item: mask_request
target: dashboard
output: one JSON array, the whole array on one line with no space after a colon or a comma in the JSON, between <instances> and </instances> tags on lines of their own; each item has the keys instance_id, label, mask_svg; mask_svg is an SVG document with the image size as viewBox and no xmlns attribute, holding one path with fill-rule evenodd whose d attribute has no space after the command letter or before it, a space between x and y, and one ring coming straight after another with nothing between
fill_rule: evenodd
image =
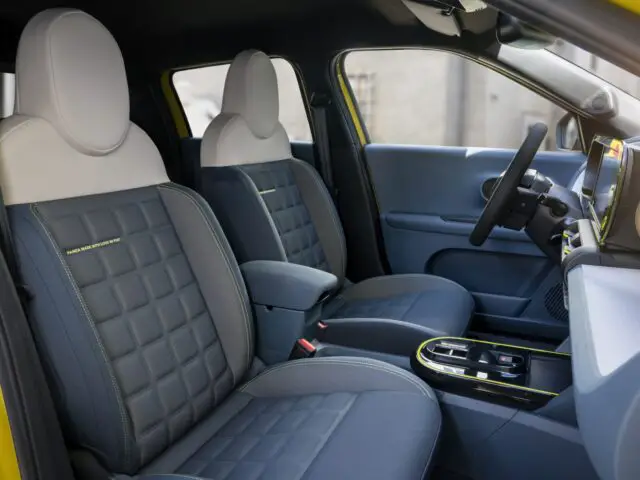
<instances>
[{"instance_id":1,"label":"dashboard","mask_svg":"<svg viewBox=\"0 0 640 480\"><path fill-rule=\"evenodd\" d=\"M573 369L574 397L580 431L587 451L600 477L604 479L637 480L640 469L640 458L637 454L637 446L640 442L640 283L640 167L640 138L622 139L601 136L594 138L583 173L579 175L573 187L574 192L579 193L584 218L570 223L563 233L562 252L562 265L565 281L565 303L569 310Z\"/></svg>"},{"instance_id":2,"label":"dashboard","mask_svg":"<svg viewBox=\"0 0 640 480\"><path fill-rule=\"evenodd\" d=\"M640 143L637 139L625 140L611 137L597 136L593 140L587 159L584 171L572 188L574 192L579 193L584 218L589 220L591 233L598 248L597 253L614 252L640 252L640 236L636 223L636 211L640 202L640 192L634 186L640 182L640 162L634 170L634 163L640 156ZM582 245L581 236L584 232L577 232L577 224L565 231L562 252L562 261L572 253L574 249Z\"/></svg>"}]
</instances>

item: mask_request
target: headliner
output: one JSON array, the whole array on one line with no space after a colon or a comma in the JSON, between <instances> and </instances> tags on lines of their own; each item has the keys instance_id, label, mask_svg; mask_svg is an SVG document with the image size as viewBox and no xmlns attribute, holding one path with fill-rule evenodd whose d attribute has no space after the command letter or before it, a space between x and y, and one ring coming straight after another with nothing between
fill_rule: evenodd
<instances>
[{"instance_id":1,"label":"headliner","mask_svg":"<svg viewBox=\"0 0 640 480\"><path fill-rule=\"evenodd\" d=\"M303 53L320 46L331 49L342 49L359 45L362 40L376 37L385 38L401 36L400 32L410 32L405 41L421 43L426 35L436 41L442 36L430 31L420 23L399 0L71 0L67 2L56 0L6 0L0 3L0 62L10 66L14 61L18 38L24 26L32 16L43 9L61 6L78 8L86 11L102 21L113 34L120 45L127 63L154 68L166 68L228 59L241 49L253 46L272 53L285 54L297 51ZM444 37L444 41L450 43L453 39Z\"/></svg>"}]
</instances>

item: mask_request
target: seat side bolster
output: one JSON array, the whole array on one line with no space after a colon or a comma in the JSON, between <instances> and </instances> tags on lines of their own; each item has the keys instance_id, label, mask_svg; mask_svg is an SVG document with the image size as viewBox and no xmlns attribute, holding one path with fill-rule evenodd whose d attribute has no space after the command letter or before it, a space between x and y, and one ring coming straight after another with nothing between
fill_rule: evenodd
<instances>
[{"instance_id":1,"label":"seat side bolster","mask_svg":"<svg viewBox=\"0 0 640 480\"><path fill-rule=\"evenodd\" d=\"M369 391L394 391L411 392L423 395L437 404L435 395L429 386L413 374L384 362L370 359L351 357L328 357L324 358L304 359L289 362L270 368L241 387L241 391L257 397L272 397L292 395L306 395L330 393L336 391L357 393Z\"/></svg>"},{"instance_id":2,"label":"seat side bolster","mask_svg":"<svg viewBox=\"0 0 640 480\"><path fill-rule=\"evenodd\" d=\"M258 259L263 260L288 261L279 234L271 216L261 197L260 193L251 179L241 168L233 166L226 167L207 167L201 169L201 187L203 196L216 213L227 237L240 263Z\"/></svg>"},{"instance_id":3,"label":"seat side bolster","mask_svg":"<svg viewBox=\"0 0 640 480\"><path fill-rule=\"evenodd\" d=\"M166 184L158 187L161 197L170 216L191 267L197 279L207 306L221 341L223 350L234 377L234 383L238 382L249 368L254 357L254 340L252 320L248 295L237 264L220 226L207 203L195 192L175 184Z\"/></svg>"},{"instance_id":4,"label":"seat side bolster","mask_svg":"<svg viewBox=\"0 0 640 480\"><path fill-rule=\"evenodd\" d=\"M317 171L304 161L293 159L291 163L293 173L303 200L313 221L317 233L332 273L338 277L340 286L345 281L347 257L346 244L343 228L335 206L326 187Z\"/></svg>"},{"instance_id":5,"label":"seat side bolster","mask_svg":"<svg viewBox=\"0 0 640 480\"><path fill-rule=\"evenodd\" d=\"M123 472L134 470L139 460L139 451L134 441L130 418L124 405L121 393L94 322L56 245L44 222L30 205L16 205L8 208L23 280L35 294L29 305L29 317L51 386L53 396L70 440L73 444L91 449L106 466L111 466Z\"/></svg>"}]
</instances>

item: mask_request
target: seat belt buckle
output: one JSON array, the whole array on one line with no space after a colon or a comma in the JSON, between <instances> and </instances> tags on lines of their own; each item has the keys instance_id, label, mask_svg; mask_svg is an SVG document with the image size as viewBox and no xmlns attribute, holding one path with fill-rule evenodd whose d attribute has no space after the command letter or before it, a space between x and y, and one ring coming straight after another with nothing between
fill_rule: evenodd
<instances>
[{"instance_id":1,"label":"seat belt buckle","mask_svg":"<svg viewBox=\"0 0 640 480\"><path fill-rule=\"evenodd\" d=\"M316 324L316 338L320 341L322 341L324 337L329 326L328 324L322 321L318 321Z\"/></svg>"},{"instance_id":2,"label":"seat belt buckle","mask_svg":"<svg viewBox=\"0 0 640 480\"><path fill-rule=\"evenodd\" d=\"M299 338L301 339L296 340L289 356L289 360L299 359L304 358L311 358L316 354L317 350L315 346L310 342L304 338Z\"/></svg>"}]
</instances>

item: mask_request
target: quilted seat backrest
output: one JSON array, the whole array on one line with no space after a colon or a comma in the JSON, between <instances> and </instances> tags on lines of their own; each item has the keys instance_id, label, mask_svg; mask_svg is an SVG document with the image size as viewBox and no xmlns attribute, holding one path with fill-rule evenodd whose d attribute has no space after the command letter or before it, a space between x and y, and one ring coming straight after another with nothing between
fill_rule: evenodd
<instances>
[{"instance_id":1,"label":"quilted seat backrest","mask_svg":"<svg viewBox=\"0 0 640 480\"><path fill-rule=\"evenodd\" d=\"M169 182L161 157L149 137L129 119L128 90L122 57L114 39L96 19L76 9L50 9L35 16L26 27L19 44L16 75L18 98L16 115L0 122L0 179L14 236L22 278L33 293L29 317L70 447L89 449L110 471L132 475L195 427L240 383L253 358L253 331L248 299L236 261L208 204L198 194Z\"/></svg>"},{"instance_id":2,"label":"quilted seat backrest","mask_svg":"<svg viewBox=\"0 0 640 480\"><path fill-rule=\"evenodd\" d=\"M315 169L306 163L292 158L289 140L278 118L278 89L276 73L268 55L255 50L247 50L239 54L231 64L225 84L221 114L211 122L202 139L201 156L201 186L203 195L213 206L240 262L255 260L275 260L286 261L324 270L334 274L343 282L346 268L346 251L343 231L335 207L326 187Z\"/></svg>"}]
</instances>

